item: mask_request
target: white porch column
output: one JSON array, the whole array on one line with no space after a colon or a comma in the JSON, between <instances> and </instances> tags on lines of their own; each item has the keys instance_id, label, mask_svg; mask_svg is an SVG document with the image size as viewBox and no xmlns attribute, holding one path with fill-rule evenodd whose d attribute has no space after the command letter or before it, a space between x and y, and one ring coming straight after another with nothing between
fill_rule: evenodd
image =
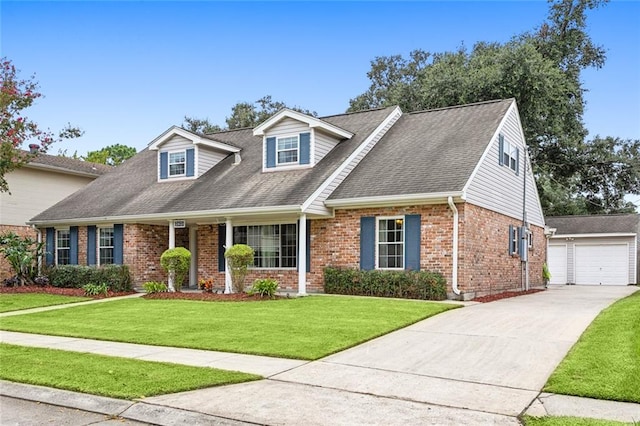
<instances>
[{"instance_id":1,"label":"white porch column","mask_svg":"<svg viewBox=\"0 0 640 426\"><path fill-rule=\"evenodd\" d=\"M171 249L175 248L175 230L174 221L170 219L169 224L169 247L167 248Z\"/></svg>"},{"instance_id":2,"label":"white porch column","mask_svg":"<svg viewBox=\"0 0 640 426\"><path fill-rule=\"evenodd\" d=\"M299 233L298 242L299 251L298 256L298 295L306 295L306 265L307 261L306 256L307 249L306 244L307 239L306 232L306 214L301 214L299 220L298 235Z\"/></svg>"},{"instance_id":3,"label":"white porch column","mask_svg":"<svg viewBox=\"0 0 640 426\"><path fill-rule=\"evenodd\" d=\"M175 230L174 221L170 219L169 224L169 249L175 248ZM167 284L169 292L175 292L174 274L170 272L168 275Z\"/></svg>"},{"instance_id":4,"label":"white porch column","mask_svg":"<svg viewBox=\"0 0 640 426\"><path fill-rule=\"evenodd\" d=\"M189 250L191 254L191 258L189 278L189 287L193 287L197 288L198 273L197 269L198 265L197 260L197 234L198 226L190 226L189 229Z\"/></svg>"},{"instance_id":5,"label":"white porch column","mask_svg":"<svg viewBox=\"0 0 640 426\"><path fill-rule=\"evenodd\" d=\"M227 217L226 224L226 231L225 250L233 245L233 228L231 219ZM233 293L231 278L231 274L229 265L225 257L224 261L225 263L225 289L224 294Z\"/></svg>"}]
</instances>

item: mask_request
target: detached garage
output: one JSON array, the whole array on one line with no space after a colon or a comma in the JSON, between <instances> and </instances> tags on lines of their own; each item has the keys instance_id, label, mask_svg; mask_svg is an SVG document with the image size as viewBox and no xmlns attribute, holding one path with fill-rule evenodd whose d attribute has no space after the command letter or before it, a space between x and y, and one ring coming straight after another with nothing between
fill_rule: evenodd
<instances>
[{"instance_id":1,"label":"detached garage","mask_svg":"<svg viewBox=\"0 0 640 426\"><path fill-rule=\"evenodd\" d=\"M555 231L549 242L547 263L552 276L549 284L612 285L621 285L636 284L638 275L638 235L640 228L640 216L636 214L619 215L573 216L546 217L546 226Z\"/></svg>"}]
</instances>

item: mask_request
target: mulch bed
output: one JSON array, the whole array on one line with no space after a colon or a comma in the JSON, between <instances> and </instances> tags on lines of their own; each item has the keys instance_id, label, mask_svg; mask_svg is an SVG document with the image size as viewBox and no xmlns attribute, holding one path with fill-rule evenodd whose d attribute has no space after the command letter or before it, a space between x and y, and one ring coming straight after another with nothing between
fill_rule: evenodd
<instances>
[{"instance_id":1,"label":"mulch bed","mask_svg":"<svg viewBox=\"0 0 640 426\"><path fill-rule=\"evenodd\" d=\"M474 301L483 303L490 302L507 298L515 297L523 295L531 294L539 292L544 291L544 289L531 289L526 291L511 291L490 295L479 297L472 300Z\"/></svg>"},{"instance_id":2,"label":"mulch bed","mask_svg":"<svg viewBox=\"0 0 640 426\"><path fill-rule=\"evenodd\" d=\"M265 301L284 298L285 297L277 296L272 299L266 297L262 297L258 295L251 295L244 293L225 294L219 293L201 292L203 293L195 292L161 292L148 294L141 296L146 299L158 299L162 300L173 299L194 300L203 301L216 301L239 302L261 301Z\"/></svg>"},{"instance_id":3,"label":"mulch bed","mask_svg":"<svg viewBox=\"0 0 640 426\"><path fill-rule=\"evenodd\" d=\"M116 292L108 291L107 296L103 294L95 296L86 296L83 289L79 288L61 288L50 286L32 286L24 286L12 287L0 286L0 293L43 293L66 296L89 297L96 299L102 299L108 297L114 297L135 294L135 292Z\"/></svg>"}]
</instances>

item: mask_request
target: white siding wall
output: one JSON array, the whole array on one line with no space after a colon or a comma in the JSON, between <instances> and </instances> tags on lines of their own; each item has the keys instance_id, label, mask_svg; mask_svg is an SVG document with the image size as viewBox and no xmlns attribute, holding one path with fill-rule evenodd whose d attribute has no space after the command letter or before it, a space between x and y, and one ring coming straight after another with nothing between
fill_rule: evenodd
<instances>
[{"instance_id":1,"label":"white siding wall","mask_svg":"<svg viewBox=\"0 0 640 426\"><path fill-rule=\"evenodd\" d=\"M198 146L196 151L197 173L197 177L201 176L226 157L228 154L201 146Z\"/></svg>"},{"instance_id":2,"label":"white siding wall","mask_svg":"<svg viewBox=\"0 0 640 426\"><path fill-rule=\"evenodd\" d=\"M192 141L186 138L176 135L171 138L162 144L160 148L163 151L181 150L182 149L193 148L194 146Z\"/></svg>"},{"instance_id":3,"label":"white siding wall","mask_svg":"<svg viewBox=\"0 0 640 426\"><path fill-rule=\"evenodd\" d=\"M0 193L0 225L25 225L25 222L90 183L95 178L70 175L56 172L40 170L25 167L10 173L6 177L11 193Z\"/></svg>"},{"instance_id":4,"label":"white siding wall","mask_svg":"<svg viewBox=\"0 0 640 426\"><path fill-rule=\"evenodd\" d=\"M328 211L324 204L324 202L330 195L346 178L349 174L370 151L376 144L386 133L400 117L401 113L399 109L395 109L390 116L385 126L375 135L370 135L372 137L362 151L343 169L311 203L305 211L306 213L317 214L326 214Z\"/></svg>"},{"instance_id":5,"label":"white siding wall","mask_svg":"<svg viewBox=\"0 0 640 426\"><path fill-rule=\"evenodd\" d=\"M567 246L567 283L575 283L575 248L576 244L628 244L629 248L628 254L629 270L629 284L633 284L637 283L637 237L578 237L568 240L561 236L556 236L549 241L550 246L560 244Z\"/></svg>"},{"instance_id":6,"label":"white siding wall","mask_svg":"<svg viewBox=\"0 0 640 426\"><path fill-rule=\"evenodd\" d=\"M340 141L332 137L321 132L316 130L314 133L315 145L314 160L315 165L334 148Z\"/></svg>"},{"instance_id":7,"label":"white siding wall","mask_svg":"<svg viewBox=\"0 0 640 426\"><path fill-rule=\"evenodd\" d=\"M522 136L521 128L516 109L512 107L509 111L503 126L498 132L504 136L505 141L518 146L520 151L519 160L519 175L505 165L501 166L499 162L499 146L497 137L491 143L488 153L483 160L477 172L468 186L466 194L468 202L511 217L521 219L523 215L523 193L525 170L525 163L527 159L525 142ZM530 223L540 226L544 226L544 219L537 193L535 181L529 169L526 173L527 178L526 187L527 196L526 201L527 218Z\"/></svg>"}]
</instances>

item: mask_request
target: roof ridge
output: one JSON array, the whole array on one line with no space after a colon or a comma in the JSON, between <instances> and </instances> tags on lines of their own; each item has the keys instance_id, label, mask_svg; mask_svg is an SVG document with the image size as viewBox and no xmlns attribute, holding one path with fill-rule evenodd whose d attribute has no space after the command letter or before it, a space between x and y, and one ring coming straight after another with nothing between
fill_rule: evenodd
<instances>
[{"instance_id":1,"label":"roof ridge","mask_svg":"<svg viewBox=\"0 0 640 426\"><path fill-rule=\"evenodd\" d=\"M618 216L639 216L640 214L636 213L609 213L611 214L603 213L590 214L570 215L560 215L546 216L546 218L585 218L592 217L596 218Z\"/></svg>"},{"instance_id":2,"label":"roof ridge","mask_svg":"<svg viewBox=\"0 0 640 426\"><path fill-rule=\"evenodd\" d=\"M504 99L497 99L464 104L436 108L430 109L421 110L409 112L408 114L416 114L446 110L457 109L482 105L502 102L507 101L513 101L515 98L508 98Z\"/></svg>"},{"instance_id":3,"label":"roof ridge","mask_svg":"<svg viewBox=\"0 0 640 426\"><path fill-rule=\"evenodd\" d=\"M323 120L327 118L332 118L334 117L351 115L376 111L397 107L397 105L390 105L392 106L381 107L364 110L341 113L323 116L310 116L319 120ZM231 129L223 129L219 131L210 133L203 134L207 137L212 136L219 134L228 133L236 131L247 130L251 130L263 123L258 124L258 125L251 127L248 126L246 127ZM284 108L290 110L290 108ZM291 111L299 112L295 110ZM309 115L308 113L304 115Z\"/></svg>"},{"instance_id":4,"label":"roof ridge","mask_svg":"<svg viewBox=\"0 0 640 426\"><path fill-rule=\"evenodd\" d=\"M336 117L340 116L344 116L357 114L370 112L384 110L384 109L395 108L399 106L397 105L389 105L391 106L373 108L364 110L356 111L352 111L338 114L334 114L320 117L315 117L322 120L323 119Z\"/></svg>"}]
</instances>

